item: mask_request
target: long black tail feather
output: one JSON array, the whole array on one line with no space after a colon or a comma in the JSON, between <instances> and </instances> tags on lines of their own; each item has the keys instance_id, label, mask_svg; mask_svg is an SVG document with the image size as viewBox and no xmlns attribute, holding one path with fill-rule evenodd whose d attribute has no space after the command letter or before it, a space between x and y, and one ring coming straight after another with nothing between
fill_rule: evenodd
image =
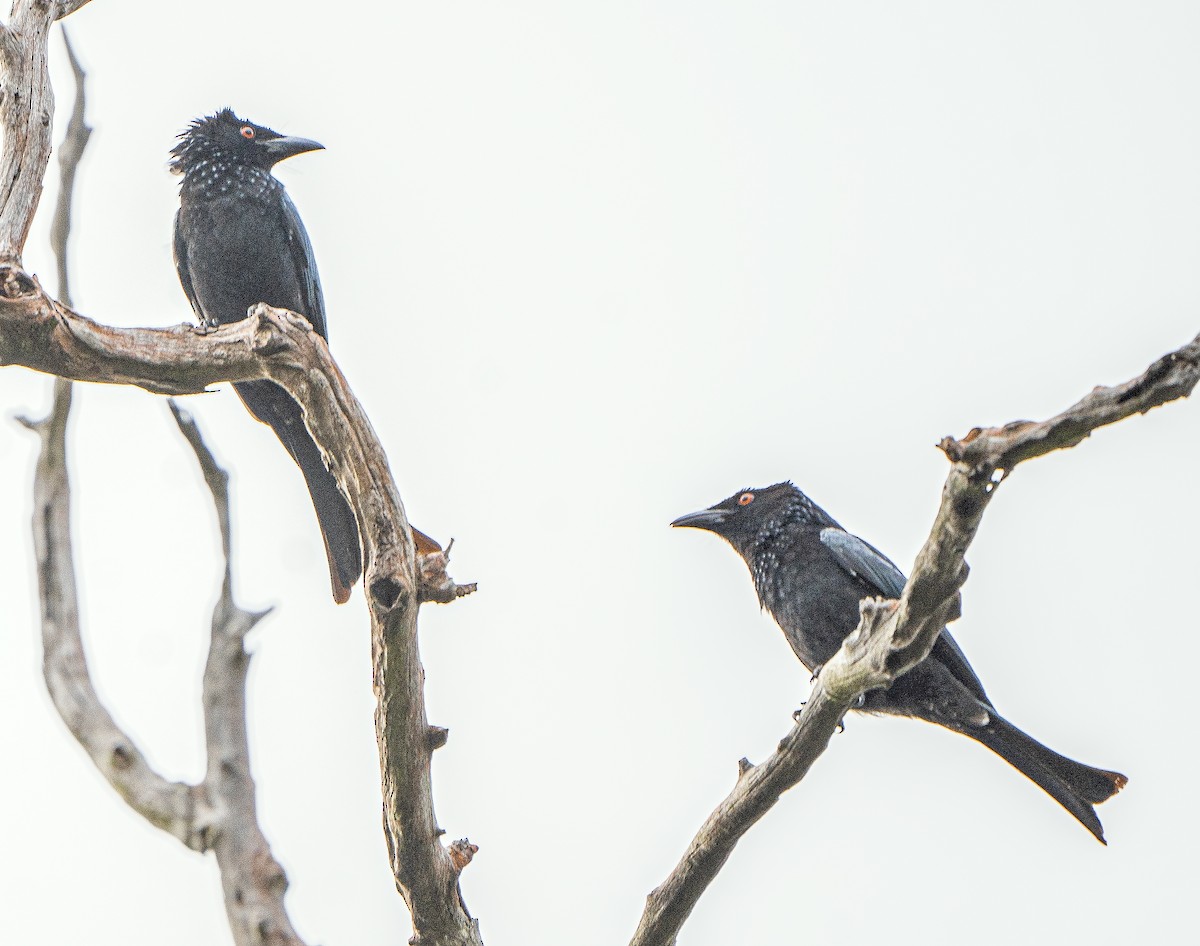
<instances>
[{"instance_id":1,"label":"long black tail feather","mask_svg":"<svg viewBox=\"0 0 1200 946\"><path fill-rule=\"evenodd\" d=\"M966 734L979 741L1025 775L1045 791L1069 812L1101 842L1106 844L1101 823L1093 806L1102 803L1121 790L1127 782L1127 777L1119 773L1089 766L1062 756L1043 745L989 709L990 721L980 729L965 730Z\"/></svg>"},{"instance_id":2,"label":"long black tail feather","mask_svg":"<svg viewBox=\"0 0 1200 946\"><path fill-rule=\"evenodd\" d=\"M301 408L283 388L268 380L234 383L235 390L255 418L271 427L303 473L314 507L326 549L333 596L339 604L349 600L351 588L362 574L361 544L355 515L324 463L320 451L305 427Z\"/></svg>"}]
</instances>

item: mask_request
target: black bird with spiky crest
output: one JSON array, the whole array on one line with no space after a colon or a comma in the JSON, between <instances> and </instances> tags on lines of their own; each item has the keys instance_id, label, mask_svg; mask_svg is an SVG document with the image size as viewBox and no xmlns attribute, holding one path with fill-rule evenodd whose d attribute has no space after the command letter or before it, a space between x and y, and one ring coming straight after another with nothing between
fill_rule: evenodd
<instances>
[{"instance_id":1,"label":"black bird with spiky crest","mask_svg":"<svg viewBox=\"0 0 1200 946\"><path fill-rule=\"evenodd\" d=\"M240 118L228 108L193 122L172 151L171 170L182 175L179 210L175 219L174 253L179 278L191 305L203 326L219 326L246 318L250 307L260 302L303 314L322 337L328 338L322 290L310 241L293 202L270 170L281 160L324 147L309 139L287 136ZM355 517L304 424L303 411L284 389L267 379L235 383L234 388L253 416L273 429L305 477L325 544L334 599L343 604L362 571L360 538Z\"/></svg>"},{"instance_id":2,"label":"black bird with spiky crest","mask_svg":"<svg viewBox=\"0 0 1200 946\"><path fill-rule=\"evenodd\" d=\"M843 641L859 625L859 602L866 597L900 598L906 581L899 569L871 545L848 532L789 481L758 489L745 489L707 509L677 518L671 525L708 530L726 539L748 564L760 601L780 626L797 658L814 673L837 653ZM929 655L885 690L868 691L859 709L865 712L913 717L929 721L979 741L1036 783L1104 844L1103 829L1093 806L1107 800L1126 784L1126 776L1070 760L1048 749L998 715L965 656L947 630L943 629Z\"/></svg>"}]
</instances>

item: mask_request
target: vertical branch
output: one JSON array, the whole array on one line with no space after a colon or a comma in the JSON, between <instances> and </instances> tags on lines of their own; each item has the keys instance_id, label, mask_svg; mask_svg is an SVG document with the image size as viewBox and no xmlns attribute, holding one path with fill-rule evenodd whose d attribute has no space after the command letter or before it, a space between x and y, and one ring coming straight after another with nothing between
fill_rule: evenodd
<instances>
[{"instance_id":1,"label":"vertical branch","mask_svg":"<svg viewBox=\"0 0 1200 946\"><path fill-rule=\"evenodd\" d=\"M82 639L70 528L70 491L66 465L66 431L72 399L72 383L56 378L52 413L42 421L18 420L41 437L42 443L35 474L33 536L38 571L43 647L43 672L50 697L65 724L87 752L99 770L136 812L197 850L201 843L194 829L202 803L190 785L165 780L153 770L129 736L120 729L100 699L91 680ZM72 121L63 150L62 187L56 213L55 251L58 255L60 292L69 292L64 254L68 234L75 168L86 146L87 134L83 119L83 73L77 69L76 121ZM4 42L11 43L13 37L6 32Z\"/></svg>"},{"instance_id":2,"label":"vertical branch","mask_svg":"<svg viewBox=\"0 0 1200 946\"><path fill-rule=\"evenodd\" d=\"M68 306L74 306L70 292L69 271L69 237L71 229L73 196L77 169L90 138L92 129L86 124L86 75L76 56L65 28L61 32L75 82L75 97L71 115L59 152L60 188L50 235L52 248L57 262L58 299Z\"/></svg>"},{"instance_id":3,"label":"vertical branch","mask_svg":"<svg viewBox=\"0 0 1200 946\"><path fill-rule=\"evenodd\" d=\"M247 727L246 686L250 659L244 645L245 637L269 611L250 612L237 605L232 594L231 540L227 472L218 465L192 418L172 401L168 402L179 429L193 450L215 506L224 554L224 574L220 595L212 616L211 641L203 679L202 694L208 768L202 786L215 814L208 826L207 845L215 854L220 872L227 915L236 946L305 946L290 922L283 900L288 884L285 872L274 856L258 822L255 785L251 772Z\"/></svg>"},{"instance_id":4,"label":"vertical branch","mask_svg":"<svg viewBox=\"0 0 1200 946\"><path fill-rule=\"evenodd\" d=\"M152 769L131 738L116 724L99 697L91 681L82 640L70 528L70 494L66 466L66 431L72 392L71 382L58 379L55 384L55 399L51 414L41 421L19 420L42 438L34 485L33 539L37 565L43 648L43 672L49 694L63 721L103 775L129 806L156 826L180 839L185 845L201 851L202 841L195 824L203 819L204 799L189 785L164 779Z\"/></svg>"},{"instance_id":5,"label":"vertical branch","mask_svg":"<svg viewBox=\"0 0 1200 946\"><path fill-rule=\"evenodd\" d=\"M3 67L3 92L0 105L0 261L20 266L22 253L40 198L51 149L51 129L55 101L49 80L47 54L48 32L59 11L54 0L14 0L8 24L0 35L0 63Z\"/></svg>"}]
</instances>

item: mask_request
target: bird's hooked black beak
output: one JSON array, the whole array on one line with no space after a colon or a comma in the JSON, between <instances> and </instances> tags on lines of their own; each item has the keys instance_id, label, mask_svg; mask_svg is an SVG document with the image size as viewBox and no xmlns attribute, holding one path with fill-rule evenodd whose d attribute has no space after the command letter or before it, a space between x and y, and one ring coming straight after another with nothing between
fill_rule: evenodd
<instances>
[{"instance_id":1,"label":"bird's hooked black beak","mask_svg":"<svg viewBox=\"0 0 1200 946\"><path fill-rule=\"evenodd\" d=\"M671 527L687 527L719 532L719 528L726 520L730 510L711 508L681 516L670 523Z\"/></svg>"},{"instance_id":2,"label":"bird's hooked black beak","mask_svg":"<svg viewBox=\"0 0 1200 946\"><path fill-rule=\"evenodd\" d=\"M294 136L284 136L282 137L260 140L259 147L272 157L274 164L287 158L311 151L324 149L323 145L313 140Z\"/></svg>"}]
</instances>

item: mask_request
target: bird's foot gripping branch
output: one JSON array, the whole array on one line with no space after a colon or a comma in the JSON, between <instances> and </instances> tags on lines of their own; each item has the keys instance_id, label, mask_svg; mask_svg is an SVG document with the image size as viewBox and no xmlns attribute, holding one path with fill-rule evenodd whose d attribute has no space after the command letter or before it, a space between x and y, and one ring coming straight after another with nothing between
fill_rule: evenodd
<instances>
[{"instance_id":1,"label":"bird's foot gripping branch","mask_svg":"<svg viewBox=\"0 0 1200 946\"><path fill-rule=\"evenodd\" d=\"M457 585L446 575L444 553L433 553L421 561L386 456L369 420L325 346L303 318L287 311L257 304L246 319L201 335L188 326L127 329L101 325L56 302L28 275L12 265L0 275L0 286L10 287L0 295L0 364L23 366L73 380L134 385L155 393L182 394L199 392L218 382L269 379L285 390L302 409L307 428L361 524L366 587L391 587L386 601L368 594L377 709L376 718L388 839L398 855L393 861L398 883L420 930L454 931L460 942L478 942L478 932L457 891L457 872L440 835L433 809L430 759L435 747L429 740L416 631L421 600L453 600L474 589L472 585Z\"/></svg>"},{"instance_id":2,"label":"bird's foot gripping branch","mask_svg":"<svg viewBox=\"0 0 1200 946\"><path fill-rule=\"evenodd\" d=\"M649 898L630 946L671 946L701 895L723 866L740 838L792 787L799 782L826 747L840 719L862 693L885 692L897 679L936 653L945 625L959 616L959 593L969 573L964 558L992 496L1018 463L1053 451L1075 446L1100 427L1189 395L1200 380L1200 336L1159 359L1140 376L1115 387L1098 387L1067 410L1043 422L1018 422L998 428L977 428L961 440L947 438L939 445L951 463L936 520L907 581L861 549L855 554L851 535L821 544L822 530L836 527L831 521L816 532L816 540L837 560L839 551L857 577L884 590L890 600L863 596L856 627L835 645L797 722L770 757L756 766L743 759L735 788L702 825L678 864ZM737 494L714 508L683 517L675 524L717 531L734 529L732 507L752 506L758 499ZM989 703L976 723L996 731L977 739L1007 758L1005 749L1034 742L991 713ZM1036 781L1098 835L1098 825L1060 798L1061 764L1078 765L1055 755L1040 759ZM1088 768L1092 785L1074 785L1086 808L1104 799L1124 785L1124 776L1104 770ZM799 656L812 642L788 637ZM943 642L939 659L956 662ZM822 658L812 653L811 666L819 665Z\"/></svg>"}]
</instances>

